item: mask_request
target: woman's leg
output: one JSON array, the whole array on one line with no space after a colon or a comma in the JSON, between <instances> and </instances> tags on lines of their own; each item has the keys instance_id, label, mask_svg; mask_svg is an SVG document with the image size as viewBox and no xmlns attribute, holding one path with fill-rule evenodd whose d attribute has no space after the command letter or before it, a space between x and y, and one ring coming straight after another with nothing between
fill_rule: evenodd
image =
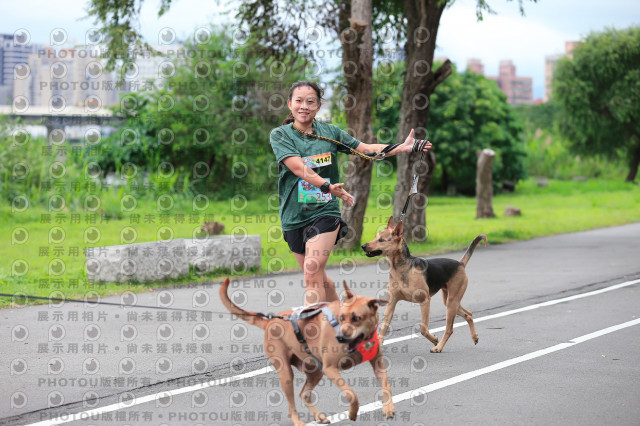
<instances>
[{"instance_id":1,"label":"woman's leg","mask_svg":"<svg viewBox=\"0 0 640 426\"><path fill-rule=\"evenodd\" d=\"M305 305L311 304L323 301L329 302L338 300L338 296L334 284L326 275L325 269L328 258L335 243L339 228L333 231L317 235L308 240L306 244L306 252L304 257L303 266L305 285Z\"/></svg>"},{"instance_id":2,"label":"woman's leg","mask_svg":"<svg viewBox=\"0 0 640 426\"><path fill-rule=\"evenodd\" d=\"M304 262L305 256L304 254L300 254L293 252L294 258L295 258L301 269L302 270L304 271Z\"/></svg>"}]
</instances>

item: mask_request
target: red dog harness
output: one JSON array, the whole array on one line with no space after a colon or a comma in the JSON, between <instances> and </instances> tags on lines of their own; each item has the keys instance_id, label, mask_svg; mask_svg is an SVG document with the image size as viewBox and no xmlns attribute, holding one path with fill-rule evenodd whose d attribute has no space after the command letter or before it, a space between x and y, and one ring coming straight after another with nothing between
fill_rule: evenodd
<instances>
[{"instance_id":1,"label":"red dog harness","mask_svg":"<svg viewBox=\"0 0 640 426\"><path fill-rule=\"evenodd\" d=\"M376 329L369 338L366 339L359 343L355 350L355 351L360 353L362 357L362 362L369 361L373 359L377 354L379 350L379 337L377 329L379 325L376 325Z\"/></svg>"},{"instance_id":2,"label":"red dog harness","mask_svg":"<svg viewBox=\"0 0 640 426\"><path fill-rule=\"evenodd\" d=\"M303 344L306 352L316 363L319 369L322 370L322 362L313 354L312 354L298 324L298 320L312 317L321 313L324 314L331 325L337 333L339 329L339 323L333 314L329 309L326 302L322 302L314 305L302 307L294 310L288 319L292 325L296 336L299 343ZM358 344L355 349L348 351L348 353L359 352L362 357L361 362L370 361L376 356L379 350L379 345L378 324L376 324L375 331L367 338Z\"/></svg>"}]
</instances>

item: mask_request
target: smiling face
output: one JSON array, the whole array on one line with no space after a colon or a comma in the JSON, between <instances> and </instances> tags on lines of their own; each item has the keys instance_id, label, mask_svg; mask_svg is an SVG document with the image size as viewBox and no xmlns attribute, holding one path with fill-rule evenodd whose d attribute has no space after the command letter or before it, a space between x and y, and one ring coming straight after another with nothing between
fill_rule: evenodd
<instances>
[{"instance_id":1,"label":"smiling face","mask_svg":"<svg viewBox=\"0 0 640 426\"><path fill-rule=\"evenodd\" d=\"M291 97L287 102L289 108L295 120L295 124L306 128L311 125L315 116L321 105L321 102L319 102L318 95L312 87L308 86L302 86L295 89L294 90Z\"/></svg>"}]
</instances>

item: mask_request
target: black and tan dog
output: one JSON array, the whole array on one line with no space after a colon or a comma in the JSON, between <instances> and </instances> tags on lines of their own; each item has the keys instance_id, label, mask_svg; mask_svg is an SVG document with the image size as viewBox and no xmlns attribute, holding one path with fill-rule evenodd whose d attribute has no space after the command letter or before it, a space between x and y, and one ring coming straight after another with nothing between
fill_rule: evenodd
<instances>
[{"instance_id":1,"label":"black and tan dog","mask_svg":"<svg viewBox=\"0 0 640 426\"><path fill-rule=\"evenodd\" d=\"M378 318L377 309L379 305L386 305L386 301L356 295L350 291L345 281L343 300L313 305L302 310L288 310L280 313L272 319L263 318L254 312L248 312L235 305L228 296L229 279L227 278L220 288L219 293L222 303L233 314L253 325L265 330L264 343L265 352L278 374L281 385L289 405L289 416L295 425L304 425L297 412L294 399L293 376L292 365L304 372L307 379L299 395L317 423L330 423L325 415L320 412L313 402L312 392L325 374L343 392L350 404L348 413L351 420L355 421L359 407L357 396L340 374L340 370L348 369L366 360L370 362L382 387L382 407L386 418L392 418L396 414L377 332ZM309 308L322 312L305 316Z\"/></svg>"},{"instance_id":2,"label":"black and tan dog","mask_svg":"<svg viewBox=\"0 0 640 426\"><path fill-rule=\"evenodd\" d=\"M461 301L466 290L468 282L465 267L478 243L482 240L487 244L487 237L482 233L475 238L459 261L445 258L438 258L428 260L412 256L403 237L403 221L394 226L394 217L390 217L386 229L376 235L375 239L361 246L368 257L386 255L390 269L388 287L388 305L385 311L380 332L380 343L381 345L387 332L397 303L402 300L421 304L421 333L435 345L430 352L440 352L453 332L453 325L456 314L462 316L469 325L472 339L476 345L479 340L474 325L472 312L461 306ZM431 297L436 294L441 289L446 310L446 329L441 341L428 330Z\"/></svg>"}]
</instances>

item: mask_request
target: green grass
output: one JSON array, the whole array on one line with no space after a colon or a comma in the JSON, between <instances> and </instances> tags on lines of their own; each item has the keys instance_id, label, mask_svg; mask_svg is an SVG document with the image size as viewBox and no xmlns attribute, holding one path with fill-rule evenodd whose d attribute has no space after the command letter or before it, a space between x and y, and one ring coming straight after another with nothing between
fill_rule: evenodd
<instances>
[{"instance_id":1,"label":"green grass","mask_svg":"<svg viewBox=\"0 0 640 426\"><path fill-rule=\"evenodd\" d=\"M192 200L184 196L175 196L173 208L160 216L155 199L140 200L134 212L140 223L133 223L131 214L119 212L120 202L112 192L101 195L105 205L104 212L117 213L120 218L103 221L99 214L93 223L89 212L68 210L57 213L33 206L22 212L12 212L11 206L0 204L0 232L4 240L0 247L0 285L3 293L48 296L57 290L69 298L82 298L89 292L107 296L127 291L140 292L154 288L217 280L227 275L216 274L202 275L195 273L179 279L155 283L97 284L88 283L85 268L84 248L121 244L120 233L128 226L135 228L138 234L136 242L156 241L159 228L166 226L172 230L175 238L190 238L204 220L217 220L226 224L225 234L260 234L262 241L262 268L244 273L276 273L299 268L281 236L276 205L269 208L269 197L265 195L244 203L225 201L211 202L205 212L193 211ZM495 219L475 220L475 198L430 196L427 209L428 242L410 244L411 253L418 255L434 254L465 248L478 233L486 233L490 244L521 240L542 236L624 224L640 220L640 186L621 182L590 180L585 182L549 181L548 187L540 188L532 179L519 183L514 194L499 194L494 197ZM393 210L384 194L392 194L396 176L375 177L366 215L363 242L370 240L387 221ZM338 265L349 258L360 264L377 261L365 257L360 250L334 253L329 260L329 265ZM12 234L19 227L27 229L29 237L24 244L12 244ZM59 243L49 243L50 229L57 226L65 231L65 239ZM99 240L91 244L85 242L85 230L93 225L101 232ZM64 273L55 276L50 273L50 263L55 259L61 259L66 267ZM28 272L20 277L14 274L15 262L21 259L28 263ZM517 206L523 211L521 217L503 217L506 206ZM0 298L0 308L25 301ZM42 219L51 218L49 224Z\"/></svg>"}]
</instances>

